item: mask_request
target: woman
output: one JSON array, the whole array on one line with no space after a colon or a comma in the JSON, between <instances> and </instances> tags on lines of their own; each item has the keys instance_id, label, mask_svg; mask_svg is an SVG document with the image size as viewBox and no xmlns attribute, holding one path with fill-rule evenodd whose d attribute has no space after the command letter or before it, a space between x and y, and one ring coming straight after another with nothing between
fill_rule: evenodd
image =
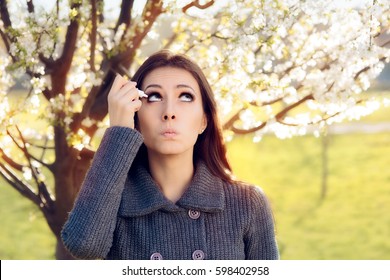
<instances>
[{"instance_id":1,"label":"woman","mask_svg":"<svg viewBox=\"0 0 390 280\"><path fill-rule=\"evenodd\" d=\"M279 255L275 239L273 219L267 199L259 188L241 183L233 180L217 118L216 107L212 91L201 69L184 55L175 55L168 51L160 51L148 58L135 74L131 83L117 75L108 96L110 126L106 131L76 201L62 232L63 243L76 258L93 259L277 259ZM144 91L147 97L140 100L136 86Z\"/></svg>"}]
</instances>

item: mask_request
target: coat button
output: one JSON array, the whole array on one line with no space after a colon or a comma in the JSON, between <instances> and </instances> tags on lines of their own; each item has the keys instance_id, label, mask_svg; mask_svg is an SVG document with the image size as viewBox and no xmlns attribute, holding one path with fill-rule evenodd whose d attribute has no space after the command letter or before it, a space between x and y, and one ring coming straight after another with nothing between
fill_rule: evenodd
<instances>
[{"instance_id":1,"label":"coat button","mask_svg":"<svg viewBox=\"0 0 390 280\"><path fill-rule=\"evenodd\" d=\"M192 259L195 260L203 260L205 257L205 253L201 250L195 250L192 255Z\"/></svg>"},{"instance_id":2,"label":"coat button","mask_svg":"<svg viewBox=\"0 0 390 280\"><path fill-rule=\"evenodd\" d=\"M194 210L190 210L189 209L188 214L191 219L195 219L194 220L199 218L200 216L200 211Z\"/></svg>"},{"instance_id":3,"label":"coat button","mask_svg":"<svg viewBox=\"0 0 390 280\"><path fill-rule=\"evenodd\" d=\"M157 252L155 253L153 253L150 258L152 260L163 260L163 258L161 254Z\"/></svg>"}]
</instances>

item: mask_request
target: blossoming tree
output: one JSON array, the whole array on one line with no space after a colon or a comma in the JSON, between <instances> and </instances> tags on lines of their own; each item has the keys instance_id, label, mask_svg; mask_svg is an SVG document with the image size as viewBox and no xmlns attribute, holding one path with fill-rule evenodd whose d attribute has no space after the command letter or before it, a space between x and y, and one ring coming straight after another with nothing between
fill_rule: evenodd
<instances>
[{"instance_id":1,"label":"blossoming tree","mask_svg":"<svg viewBox=\"0 0 390 280\"><path fill-rule=\"evenodd\" d=\"M390 57L389 42L384 39L389 27L390 14L385 0L367 1L366 5L355 9L348 5L335 5L333 1L264 0L252 1L148 1L141 7L138 1L123 0L116 8L101 0L56 0L44 7L31 0L22 2L0 0L0 32L2 44L0 52L0 163L0 174L12 187L39 207L57 239L56 258L68 258L59 236L63 224L71 208L102 132L107 125L107 92L116 73L130 75L149 53L165 47L189 55L202 66L214 88L226 139L230 139L236 134L253 133L254 141L259 141L264 133L273 133L282 138L309 133L319 134L325 125L347 119L352 119L371 113L380 106L380 102L362 93L369 88L370 82L379 74ZM26 95L10 96L10 89L17 81L24 81Z\"/></svg>"}]
</instances>

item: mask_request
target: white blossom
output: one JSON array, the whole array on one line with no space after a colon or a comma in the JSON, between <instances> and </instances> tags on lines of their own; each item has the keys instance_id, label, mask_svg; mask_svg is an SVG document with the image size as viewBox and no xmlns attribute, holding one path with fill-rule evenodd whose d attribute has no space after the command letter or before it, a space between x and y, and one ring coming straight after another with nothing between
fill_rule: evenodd
<instances>
[{"instance_id":1,"label":"white blossom","mask_svg":"<svg viewBox=\"0 0 390 280\"><path fill-rule=\"evenodd\" d=\"M374 100L362 101L362 93L371 87L373 80L378 76L390 59L390 48L382 47L374 39L389 25L390 17L387 0L365 1L353 8L345 1L254 0L242 1L227 1L216 1L213 6L204 10L191 7L184 15L176 1L164 1L163 5L165 14L159 17L137 51L131 69L132 73L143 60L151 49L156 50L165 45L175 32L176 40L169 46L171 50L187 54L201 66L212 86L218 106L218 112L223 124L239 111L241 116L232 126L243 129L250 129L265 123L265 127L255 133L254 142L260 141L265 133L273 133L282 139L311 132L318 135L324 125L346 120L357 119L376 110L380 104ZM64 1L59 14L51 12L53 5L37 10L36 15L22 12L26 5L19 1L10 1L11 18L16 36L10 44L9 52L19 63L0 53L0 122L2 130L17 120L11 113L25 110L37 117L44 117L49 125L62 125L69 134L68 142L80 150L91 142L84 131L69 132L74 116L81 111L92 88L101 84L104 70L100 68L105 58L116 54L124 47L131 48L136 33L143 30L148 23L142 20L142 9L133 10L131 27L126 31L124 23L114 32L115 22L108 17L98 25L98 39L94 55L94 65L91 60L91 41L89 35L91 8L86 1L78 11L72 10ZM42 97L43 92L52 87L49 76L42 61L42 57L56 59L61 55L64 41L64 32L75 15L79 16L80 26L76 49L66 83L65 92L57 93L47 103ZM30 94L28 100L12 107L7 96L8 88L28 70L35 73L26 85ZM81 122L84 129L93 126L104 127L108 125L108 118L99 123L87 118ZM277 113L305 99L296 112L292 111L282 116ZM53 140L53 128L42 129L48 139ZM231 139L234 134L230 129L224 132L225 139ZM159 28L170 26L163 33ZM128 46L118 45L127 40ZM118 7L109 13L114 16ZM383 104L390 104L385 98Z\"/></svg>"}]
</instances>

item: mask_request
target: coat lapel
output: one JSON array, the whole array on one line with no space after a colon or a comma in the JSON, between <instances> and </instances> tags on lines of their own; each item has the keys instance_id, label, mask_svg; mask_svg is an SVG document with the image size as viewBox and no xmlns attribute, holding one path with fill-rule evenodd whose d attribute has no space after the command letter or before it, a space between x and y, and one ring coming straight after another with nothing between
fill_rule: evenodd
<instances>
[{"instance_id":1,"label":"coat lapel","mask_svg":"<svg viewBox=\"0 0 390 280\"><path fill-rule=\"evenodd\" d=\"M197 165L194 177L190 185L178 202L174 204L165 197L156 184L147 169L141 165L135 167L130 170L123 193L121 203L119 210L119 215L124 216L133 217L146 215L158 210L162 209L166 211L182 211L182 208L189 209L194 209L206 212L215 212L224 210L225 201L223 189L223 183L221 179L211 174L211 173L202 161Z\"/></svg>"}]
</instances>

